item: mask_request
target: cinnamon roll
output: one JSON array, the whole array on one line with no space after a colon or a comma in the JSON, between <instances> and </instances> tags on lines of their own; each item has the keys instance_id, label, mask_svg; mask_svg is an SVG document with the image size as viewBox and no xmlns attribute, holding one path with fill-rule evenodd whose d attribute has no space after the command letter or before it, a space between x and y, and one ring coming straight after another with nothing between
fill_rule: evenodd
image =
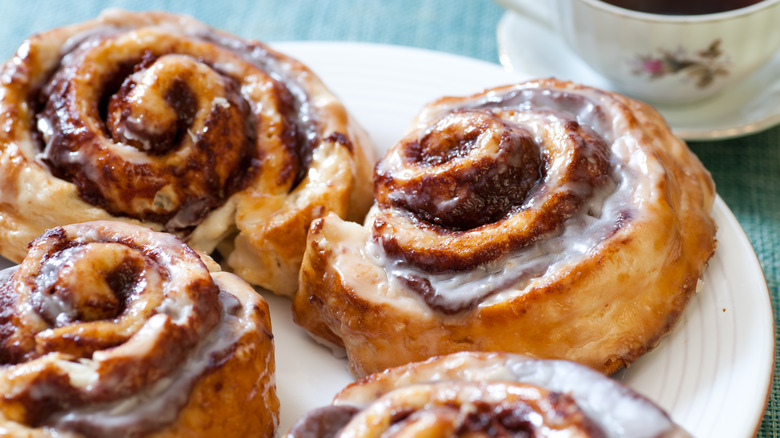
<instances>
[{"instance_id":1,"label":"cinnamon roll","mask_svg":"<svg viewBox=\"0 0 780 438\"><path fill-rule=\"evenodd\" d=\"M687 432L673 421L664 410L629 388L589 368L569 361L531 359L517 354L461 352L406 365L368 376L352 384L336 395L331 405L308 413L295 424L287 434L287 438L315 438L381 436L501 436L633 438L691 437Z\"/></svg>"},{"instance_id":2,"label":"cinnamon roll","mask_svg":"<svg viewBox=\"0 0 780 438\"><path fill-rule=\"evenodd\" d=\"M391 148L375 169L375 203L363 226L330 216L312 223L294 307L295 321L324 343L345 347L353 373L360 376L390 367L456 351L508 351L540 358L570 359L609 374L647 352L671 329L698 288L709 257L714 253L716 225L710 215L715 193L712 178L685 143L673 135L659 114L647 105L620 95L558 80L537 80L491 89L472 96L444 98L426 106L413 123L408 135Z\"/></svg>"},{"instance_id":3,"label":"cinnamon roll","mask_svg":"<svg viewBox=\"0 0 780 438\"><path fill-rule=\"evenodd\" d=\"M45 437L64 436L145 436L154 437L273 436L278 423L279 403L276 395L273 341L268 306L252 287L233 274L222 271L208 256L197 253L173 235L122 222L98 221L69 225L48 230L31 244L29 253L20 265L0 271L0 428L13 436Z\"/></svg>"},{"instance_id":4,"label":"cinnamon roll","mask_svg":"<svg viewBox=\"0 0 780 438\"><path fill-rule=\"evenodd\" d=\"M174 233L185 239L191 246L209 253L218 248L231 269L250 282L282 294L294 294L308 226L313 219L330 212L351 220L362 220L371 203L370 183L374 155L365 133L347 113L343 105L305 65L258 42L245 40L208 27L189 17L157 12L130 13L111 9L96 19L31 36L0 70L0 230L0 254L17 262L24 257L26 244L49 227L93 220L122 220Z\"/></svg>"}]
</instances>

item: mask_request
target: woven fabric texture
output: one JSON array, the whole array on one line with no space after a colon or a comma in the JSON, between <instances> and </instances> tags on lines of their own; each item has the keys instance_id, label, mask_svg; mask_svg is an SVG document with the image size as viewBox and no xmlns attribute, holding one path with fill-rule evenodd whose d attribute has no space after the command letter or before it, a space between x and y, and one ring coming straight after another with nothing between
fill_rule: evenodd
<instances>
[{"instance_id":1,"label":"woven fabric texture","mask_svg":"<svg viewBox=\"0 0 780 438\"><path fill-rule=\"evenodd\" d=\"M191 15L213 26L242 36L267 42L297 40L342 41L360 41L412 46L458 54L498 63L496 27L504 10L490 0L238 0L224 2L211 0L153 0L136 1L82 0L75 2L48 0L29 2L8 0L0 3L0 59L8 59L27 35L55 27L92 18L105 8L114 7L135 10L164 10ZM780 285L780 126L762 132L732 140L692 142L690 146L712 173L721 196L740 222L754 247L765 273L774 308L776 329L778 325ZM776 375L763 421L758 432L759 437L780 437L780 380Z\"/></svg>"}]
</instances>

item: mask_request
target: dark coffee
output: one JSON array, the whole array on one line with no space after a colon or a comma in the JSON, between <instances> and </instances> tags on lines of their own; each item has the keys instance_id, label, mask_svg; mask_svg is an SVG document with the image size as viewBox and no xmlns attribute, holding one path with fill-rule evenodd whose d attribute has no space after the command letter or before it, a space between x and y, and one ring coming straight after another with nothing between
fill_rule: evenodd
<instances>
[{"instance_id":1,"label":"dark coffee","mask_svg":"<svg viewBox=\"0 0 780 438\"><path fill-rule=\"evenodd\" d=\"M723 12L741 8L755 4L762 0L602 0L603 2L627 9L642 12L667 15L697 15Z\"/></svg>"}]
</instances>

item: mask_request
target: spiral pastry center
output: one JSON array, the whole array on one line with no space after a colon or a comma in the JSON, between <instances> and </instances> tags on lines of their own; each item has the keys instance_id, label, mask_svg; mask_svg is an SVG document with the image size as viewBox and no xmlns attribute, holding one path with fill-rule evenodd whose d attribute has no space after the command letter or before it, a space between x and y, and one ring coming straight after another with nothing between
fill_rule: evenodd
<instances>
[{"instance_id":1,"label":"spiral pastry center","mask_svg":"<svg viewBox=\"0 0 780 438\"><path fill-rule=\"evenodd\" d=\"M40 87L33 91L32 105L36 110L37 136L41 141L38 159L47 166L53 176L73 183L82 199L115 215L161 224L170 232L187 232L201 223L211 211L221 206L236 192L267 182L281 191L292 190L305 173L316 139L316 121L309 113L308 96L299 90L273 55L239 40L217 39L208 34L168 34L159 29L147 28L123 33L97 29L73 38L84 40L72 46Z\"/></svg>"},{"instance_id":2,"label":"spiral pastry center","mask_svg":"<svg viewBox=\"0 0 780 438\"><path fill-rule=\"evenodd\" d=\"M226 117L220 117L218 123L224 123L222 131L244 132L240 122L245 117L239 104L230 105L239 102L240 97L224 82L229 81L212 69L185 55L165 55L153 61L152 65L127 77L118 91L111 96L108 104L106 125L115 141L127 144L153 155L164 155L181 144L197 118L201 125L206 120L214 106L226 111Z\"/></svg>"},{"instance_id":3,"label":"spiral pastry center","mask_svg":"<svg viewBox=\"0 0 780 438\"><path fill-rule=\"evenodd\" d=\"M501 111L458 111L439 120L417 140L402 141L393 148L376 169L375 190L379 210L374 219L374 233L389 254L427 272L459 271L496 260L537 240L541 236L558 231L566 221L575 215L588 200L610 181L610 166L604 140L576 121L555 113L532 113L505 110ZM433 157L421 158L425 151L434 151Z\"/></svg>"},{"instance_id":4,"label":"spiral pastry center","mask_svg":"<svg viewBox=\"0 0 780 438\"><path fill-rule=\"evenodd\" d=\"M358 436L357 431L370 428L378 435L385 433L389 436L541 436L604 437L603 431L583 413L570 396L546 390L537 386L510 382L494 383L472 382L446 383L436 382L399 388L383 396L352 418L336 436Z\"/></svg>"},{"instance_id":5,"label":"spiral pastry center","mask_svg":"<svg viewBox=\"0 0 780 438\"><path fill-rule=\"evenodd\" d=\"M520 287L542 274L553 264L588 251L587 246L578 246L564 256L556 249L569 234L580 234L589 242L595 242L616 230L626 215L619 197L611 196L622 176L610 160L609 141L600 129L602 122L598 108L580 96L535 89L477 101L425 115L426 122L393 147L375 170L376 207L371 218L373 241L381 248L377 252L390 267L391 278L419 295L430 307L446 314L455 314L472 308L488 297L508 287ZM610 214L601 218L606 204Z\"/></svg>"},{"instance_id":6,"label":"spiral pastry center","mask_svg":"<svg viewBox=\"0 0 780 438\"><path fill-rule=\"evenodd\" d=\"M46 260L41 267L41 275L37 276L34 304L38 312L50 324L55 327L62 327L77 321L88 321L109 320L117 317L123 312L127 301L145 287L150 285L157 286L161 280L157 274L152 282L145 272L155 272L147 259L136 251L116 243L95 243L91 245L67 249Z\"/></svg>"},{"instance_id":7,"label":"spiral pastry center","mask_svg":"<svg viewBox=\"0 0 780 438\"><path fill-rule=\"evenodd\" d=\"M380 169L376 178L377 203L385 207L398 207L411 211L421 219L452 230L470 229L498 220L523 201L540 176L541 155L528 131L507 124L491 113L468 111L454 113L442 119L417 139L408 140L403 147L401 160L407 167L402 171Z\"/></svg>"},{"instance_id":8,"label":"spiral pastry center","mask_svg":"<svg viewBox=\"0 0 780 438\"><path fill-rule=\"evenodd\" d=\"M202 338L220 324L225 309L219 296L220 292L198 255L173 236L130 225L97 222L67 226L49 231L33 242L29 255L0 287L0 358L0 388L5 396L0 402L0 411L26 424L37 425L62 409L94 403L112 402L154 385L174 371L196 348Z\"/></svg>"},{"instance_id":9,"label":"spiral pastry center","mask_svg":"<svg viewBox=\"0 0 780 438\"><path fill-rule=\"evenodd\" d=\"M460 352L389 368L353 383L336 395L331 405L311 411L293 426L287 436L291 438L334 437L505 437L590 437L594 438L617 437L685 437L691 437L670 419L668 415L651 401L604 375L579 363L557 360L541 360L508 353Z\"/></svg>"}]
</instances>

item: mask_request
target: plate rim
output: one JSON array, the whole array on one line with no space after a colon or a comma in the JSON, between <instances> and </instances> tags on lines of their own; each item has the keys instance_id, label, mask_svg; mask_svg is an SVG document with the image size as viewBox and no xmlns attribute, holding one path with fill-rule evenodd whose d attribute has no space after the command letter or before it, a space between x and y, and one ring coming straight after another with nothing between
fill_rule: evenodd
<instances>
[{"instance_id":1,"label":"plate rim","mask_svg":"<svg viewBox=\"0 0 780 438\"><path fill-rule=\"evenodd\" d=\"M752 243L733 212L722 198L716 194L713 211L718 208L718 213L728 221L731 231L736 234L733 237L739 240L740 245L747 251L745 255L750 257L750 266L760 274L756 277L762 292L755 295L763 300L768 313L770 326L768 332L773 335L768 337L769 345L764 347L769 349L769 363L765 364L768 369L768 373L762 374L766 381L760 386L765 386L765 392L761 409L756 411L755 425L752 436L756 436L766 415L769 400L772 393L777 363L776 355L777 353L776 324L771 294L763 267Z\"/></svg>"}]
</instances>

